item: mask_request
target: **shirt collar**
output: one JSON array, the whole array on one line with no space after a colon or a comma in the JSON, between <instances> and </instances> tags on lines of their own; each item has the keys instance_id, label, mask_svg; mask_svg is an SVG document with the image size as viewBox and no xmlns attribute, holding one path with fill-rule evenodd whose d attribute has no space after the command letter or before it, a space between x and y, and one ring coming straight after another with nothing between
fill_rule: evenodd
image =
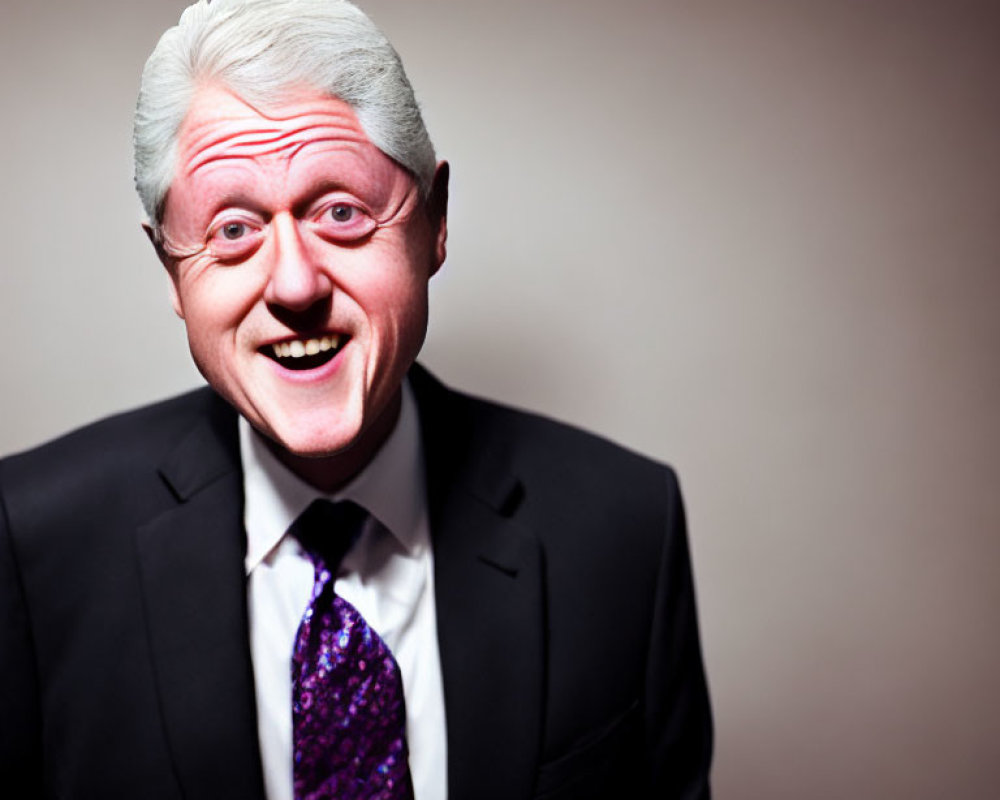
<instances>
[{"instance_id":1,"label":"shirt collar","mask_svg":"<svg viewBox=\"0 0 1000 800\"><path fill-rule=\"evenodd\" d=\"M403 381L400 414L394 429L367 466L337 493L326 494L307 484L277 460L262 438L243 417L239 417L239 435L244 485L244 523L247 535L245 569L248 574L275 549L294 520L314 499L353 500L366 509L387 528L409 554L416 545L416 534L425 504L425 475L417 408L408 381Z\"/></svg>"}]
</instances>

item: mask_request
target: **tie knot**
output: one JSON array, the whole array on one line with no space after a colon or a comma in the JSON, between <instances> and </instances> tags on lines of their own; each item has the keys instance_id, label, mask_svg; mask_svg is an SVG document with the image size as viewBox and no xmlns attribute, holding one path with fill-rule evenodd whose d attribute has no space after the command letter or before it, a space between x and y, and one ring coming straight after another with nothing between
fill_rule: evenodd
<instances>
[{"instance_id":1,"label":"tie knot","mask_svg":"<svg viewBox=\"0 0 1000 800\"><path fill-rule=\"evenodd\" d=\"M358 538L369 515L365 509L351 501L332 502L327 500L317 499L310 504L291 525L289 532L295 537L317 566L321 563L331 574L335 573L343 557Z\"/></svg>"}]
</instances>

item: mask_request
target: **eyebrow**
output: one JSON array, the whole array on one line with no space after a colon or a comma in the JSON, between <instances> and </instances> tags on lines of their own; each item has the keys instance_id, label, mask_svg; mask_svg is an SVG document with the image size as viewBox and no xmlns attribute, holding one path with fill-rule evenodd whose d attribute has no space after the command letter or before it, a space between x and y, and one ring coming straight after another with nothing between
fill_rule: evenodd
<instances>
[{"instance_id":1,"label":"eyebrow","mask_svg":"<svg viewBox=\"0 0 1000 800\"><path fill-rule=\"evenodd\" d=\"M209 190L201 193L199 199L195 202L196 216L199 220L203 217L206 224L219 213L228 208L241 208L259 215L265 218L270 218L271 213L261 201L248 191L245 183L233 182L232 185L223 186L214 190Z\"/></svg>"},{"instance_id":2,"label":"eyebrow","mask_svg":"<svg viewBox=\"0 0 1000 800\"><path fill-rule=\"evenodd\" d=\"M292 207L293 213L297 216L301 216L320 198L328 194L340 192L352 195L369 204L373 202L372 192L370 186L360 186L356 183L334 177L322 176L309 181L303 185L300 194L303 199L294 203Z\"/></svg>"},{"instance_id":3,"label":"eyebrow","mask_svg":"<svg viewBox=\"0 0 1000 800\"><path fill-rule=\"evenodd\" d=\"M369 210L374 214L385 211L388 204L388 198L381 195L374 197L370 186L361 186L335 177L321 176L307 181L297 194L301 199L294 201L289 209L294 217L302 218L319 199L328 194L341 193L352 195L369 206ZM206 223L226 208L241 208L259 215L267 221L273 216L273 211L247 188L246 183L234 180L229 186L224 186L215 191L204 193L197 207L199 216L203 215Z\"/></svg>"}]
</instances>

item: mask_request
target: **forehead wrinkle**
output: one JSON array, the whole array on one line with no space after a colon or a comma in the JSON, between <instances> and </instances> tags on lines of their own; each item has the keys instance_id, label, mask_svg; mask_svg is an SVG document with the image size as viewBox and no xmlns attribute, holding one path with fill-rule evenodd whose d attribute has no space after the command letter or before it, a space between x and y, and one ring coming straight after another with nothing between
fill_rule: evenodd
<instances>
[{"instance_id":1,"label":"forehead wrinkle","mask_svg":"<svg viewBox=\"0 0 1000 800\"><path fill-rule=\"evenodd\" d=\"M208 114L207 118L197 106L191 110L182 127L181 136L194 135L197 142L210 137L220 128L236 128L238 133L263 133L272 132L277 136L287 135L313 128L332 128L349 138L367 138L352 109L347 105L343 108L303 109L291 111L283 116L270 115L251 108L249 113Z\"/></svg>"},{"instance_id":2,"label":"forehead wrinkle","mask_svg":"<svg viewBox=\"0 0 1000 800\"><path fill-rule=\"evenodd\" d=\"M209 84L199 87L179 134L181 149L181 171L189 176L206 165L219 160L247 159L252 161L257 157L290 149L293 157L311 141L341 141L358 145L370 143L352 107L338 99L310 91L269 107L257 107L224 86Z\"/></svg>"},{"instance_id":3,"label":"forehead wrinkle","mask_svg":"<svg viewBox=\"0 0 1000 800\"><path fill-rule=\"evenodd\" d=\"M290 142L279 149L291 150L288 154L289 159L298 155L309 147L326 144L331 144L338 150L345 151L357 156L363 152L363 146L368 143L366 139L345 139L343 136L329 136L308 138L297 141ZM314 155L318 156L323 155L325 150Z\"/></svg>"},{"instance_id":4,"label":"forehead wrinkle","mask_svg":"<svg viewBox=\"0 0 1000 800\"><path fill-rule=\"evenodd\" d=\"M192 174L209 162L225 159L244 158L251 159L288 151L287 157L291 158L310 145L328 143L339 145L355 151L369 140L359 131L326 124L317 125L305 123L289 130L278 130L267 128L245 130L213 136L207 133L200 141L192 143L186 171ZM311 135L314 130L327 128L325 135Z\"/></svg>"}]
</instances>

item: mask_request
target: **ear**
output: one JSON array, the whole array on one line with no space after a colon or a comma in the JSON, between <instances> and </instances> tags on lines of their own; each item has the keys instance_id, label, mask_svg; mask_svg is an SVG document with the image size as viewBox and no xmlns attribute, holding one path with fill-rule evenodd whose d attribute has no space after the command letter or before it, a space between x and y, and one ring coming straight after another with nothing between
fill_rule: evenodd
<instances>
[{"instance_id":1,"label":"ear","mask_svg":"<svg viewBox=\"0 0 1000 800\"><path fill-rule=\"evenodd\" d=\"M446 257L448 188L450 173L450 167L447 161L442 160L437 165L433 179L427 205L429 214L434 231L435 240L434 263L432 275L441 267Z\"/></svg>"},{"instance_id":2,"label":"ear","mask_svg":"<svg viewBox=\"0 0 1000 800\"><path fill-rule=\"evenodd\" d=\"M172 258L166 251L161 238L149 222L143 222L142 227L147 237L153 246L159 260L166 270L170 279L169 284L170 299L173 308L178 317L185 319L177 285L178 276L176 259Z\"/></svg>"}]
</instances>

